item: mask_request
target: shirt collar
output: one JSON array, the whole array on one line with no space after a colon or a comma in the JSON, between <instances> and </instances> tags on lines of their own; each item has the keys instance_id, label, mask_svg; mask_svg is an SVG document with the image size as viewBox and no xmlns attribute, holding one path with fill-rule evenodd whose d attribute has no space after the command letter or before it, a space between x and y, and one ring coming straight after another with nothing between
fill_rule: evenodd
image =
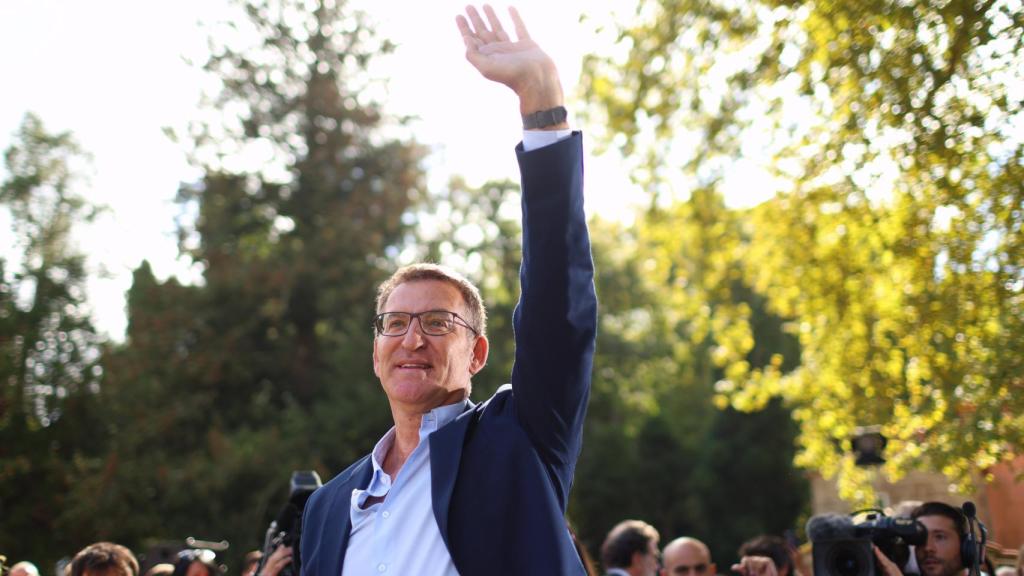
<instances>
[{"instance_id":1,"label":"shirt collar","mask_svg":"<svg viewBox=\"0 0 1024 576\"><path fill-rule=\"evenodd\" d=\"M421 425L419 431L419 439L422 444L429 435L450 422L467 409L470 404L468 398L462 401L452 404L440 406L424 414L421 419ZM382 463L393 444L396 432L394 425L381 439L375 446L371 455L371 460L375 475L382 472Z\"/></svg>"}]
</instances>

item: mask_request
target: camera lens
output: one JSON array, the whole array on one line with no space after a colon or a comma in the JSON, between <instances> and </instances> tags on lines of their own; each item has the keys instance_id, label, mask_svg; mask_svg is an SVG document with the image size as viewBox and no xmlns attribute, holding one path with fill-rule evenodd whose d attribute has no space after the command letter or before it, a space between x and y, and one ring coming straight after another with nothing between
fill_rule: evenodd
<instances>
[{"instance_id":1,"label":"camera lens","mask_svg":"<svg viewBox=\"0 0 1024 576\"><path fill-rule=\"evenodd\" d=\"M833 550L830 558L828 564L831 568L828 573L834 576L864 576L867 572L866 567L862 561L861 555L856 547L842 546L838 546Z\"/></svg>"}]
</instances>

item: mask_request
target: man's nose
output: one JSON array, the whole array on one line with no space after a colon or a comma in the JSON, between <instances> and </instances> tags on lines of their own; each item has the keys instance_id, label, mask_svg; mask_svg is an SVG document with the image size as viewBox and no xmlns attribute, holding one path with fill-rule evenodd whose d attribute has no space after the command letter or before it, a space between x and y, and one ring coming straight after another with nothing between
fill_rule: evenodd
<instances>
[{"instance_id":1,"label":"man's nose","mask_svg":"<svg viewBox=\"0 0 1024 576\"><path fill-rule=\"evenodd\" d=\"M422 333L419 318L417 317L411 321L407 331L403 337L402 344L405 349L417 349L423 345L425 338Z\"/></svg>"}]
</instances>

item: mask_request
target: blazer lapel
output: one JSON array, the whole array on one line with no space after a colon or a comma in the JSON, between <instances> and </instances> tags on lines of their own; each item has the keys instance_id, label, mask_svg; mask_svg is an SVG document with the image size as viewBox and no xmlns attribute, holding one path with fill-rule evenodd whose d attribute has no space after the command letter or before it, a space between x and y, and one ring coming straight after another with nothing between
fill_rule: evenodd
<instances>
[{"instance_id":1,"label":"blazer lapel","mask_svg":"<svg viewBox=\"0 0 1024 576\"><path fill-rule=\"evenodd\" d=\"M317 574L332 575L340 575L351 530L351 495L353 489L365 489L371 479L373 468L369 457L366 457L362 465L353 470L350 478L343 482L333 494L326 517L344 519L340 522L326 523L331 528L322 536L321 545L324 551L319 563L321 569L316 571ZM337 546L331 546L335 541Z\"/></svg>"},{"instance_id":2,"label":"blazer lapel","mask_svg":"<svg viewBox=\"0 0 1024 576\"><path fill-rule=\"evenodd\" d=\"M462 448L468 429L477 417L477 411L471 402L470 408L442 428L432 433L429 438L430 453L432 504L434 515L446 546L451 554L451 546L448 533L448 511L462 453Z\"/></svg>"}]
</instances>

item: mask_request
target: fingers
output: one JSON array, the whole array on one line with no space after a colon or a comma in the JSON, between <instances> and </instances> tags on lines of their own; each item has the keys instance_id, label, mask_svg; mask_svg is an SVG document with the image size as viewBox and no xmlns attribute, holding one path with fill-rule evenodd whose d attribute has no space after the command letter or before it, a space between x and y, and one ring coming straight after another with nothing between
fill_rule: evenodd
<instances>
[{"instance_id":1,"label":"fingers","mask_svg":"<svg viewBox=\"0 0 1024 576\"><path fill-rule=\"evenodd\" d=\"M492 6L485 4L483 8L489 24L493 33L498 41L505 42L509 42L509 36L505 31Z\"/></svg>"},{"instance_id":2,"label":"fingers","mask_svg":"<svg viewBox=\"0 0 1024 576\"><path fill-rule=\"evenodd\" d=\"M735 564L730 568L734 571L738 572L743 576L777 576L777 571L771 559L767 557L755 556L744 556L738 564Z\"/></svg>"},{"instance_id":3,"label":"fingers","mask_svg":"<svg viewBox=\"0 0 1024 576\"><path fill-rule=\"evenodd\" d=\"M471 5L466 8L467 13L472 24L475 35L477 37L485 42L492 42L497 40L496 36L487 26L477 10L474 6Z\"/></svg>"},{"instance_id":4,"label":"fingers","mask_svg":"<svg viewBox=\"0 0 1024 576\"><path fill-rule=\"evenodd\" d=\"M482 42L473 32L468 22L464 16L458 15L456 18L456 23L459 29L467 49L474 51L479 48Z\"/></svg>"},{"instance_id":5,"label":"fingers","mask_svg":"<svg viewBox=\"0 0 1024 576\"><path fill-rule=\"evenodd\" d=\"M509 11L516 31L517 38L519 41L528 40L530 36L524 23L516 8L512 7L509 7Z\"/></svg>"},{"instance_id":6,"label":"fingers","mask_svg":"<svg viewBox=\"0 0 1024 576\"><path fill-rule=\"evenodd\" d=\"M268 560L265 567L260 576L277 576L284 567L292 562L293 551L292 547L287 547L283 546L277 548L271 555Z\"/></svg>"},{"instance_id":7,"label":"fingers","mask_svg":"<svg viewBox=\"0 0 1024 576\"><path fill-rule=\"evenodd\" d=\"M882 568L886 576L902 576L902 572L897 565L888 558L878 547L873 545L874 554Z\"/></svg>"},{"instance_id":8,"label":"fingers","mask_svg":"<svg viewBox=\"0 0 1024 576\"><path fill-rule=\"evenodd\" d=\"M494 42L510 42L511 40L492 6L485 4L483 10L486 17L486 22L477 9L473 5L466 6L466 13L469 17L458 16L457 21L460 30L468 47L470 43L467 37L473 39L473 45L477 46ZM514 24L518 40L529 39L529 34L518 12L515 8L510 7L509 11Z\"/></svg>"}]
</instances>

